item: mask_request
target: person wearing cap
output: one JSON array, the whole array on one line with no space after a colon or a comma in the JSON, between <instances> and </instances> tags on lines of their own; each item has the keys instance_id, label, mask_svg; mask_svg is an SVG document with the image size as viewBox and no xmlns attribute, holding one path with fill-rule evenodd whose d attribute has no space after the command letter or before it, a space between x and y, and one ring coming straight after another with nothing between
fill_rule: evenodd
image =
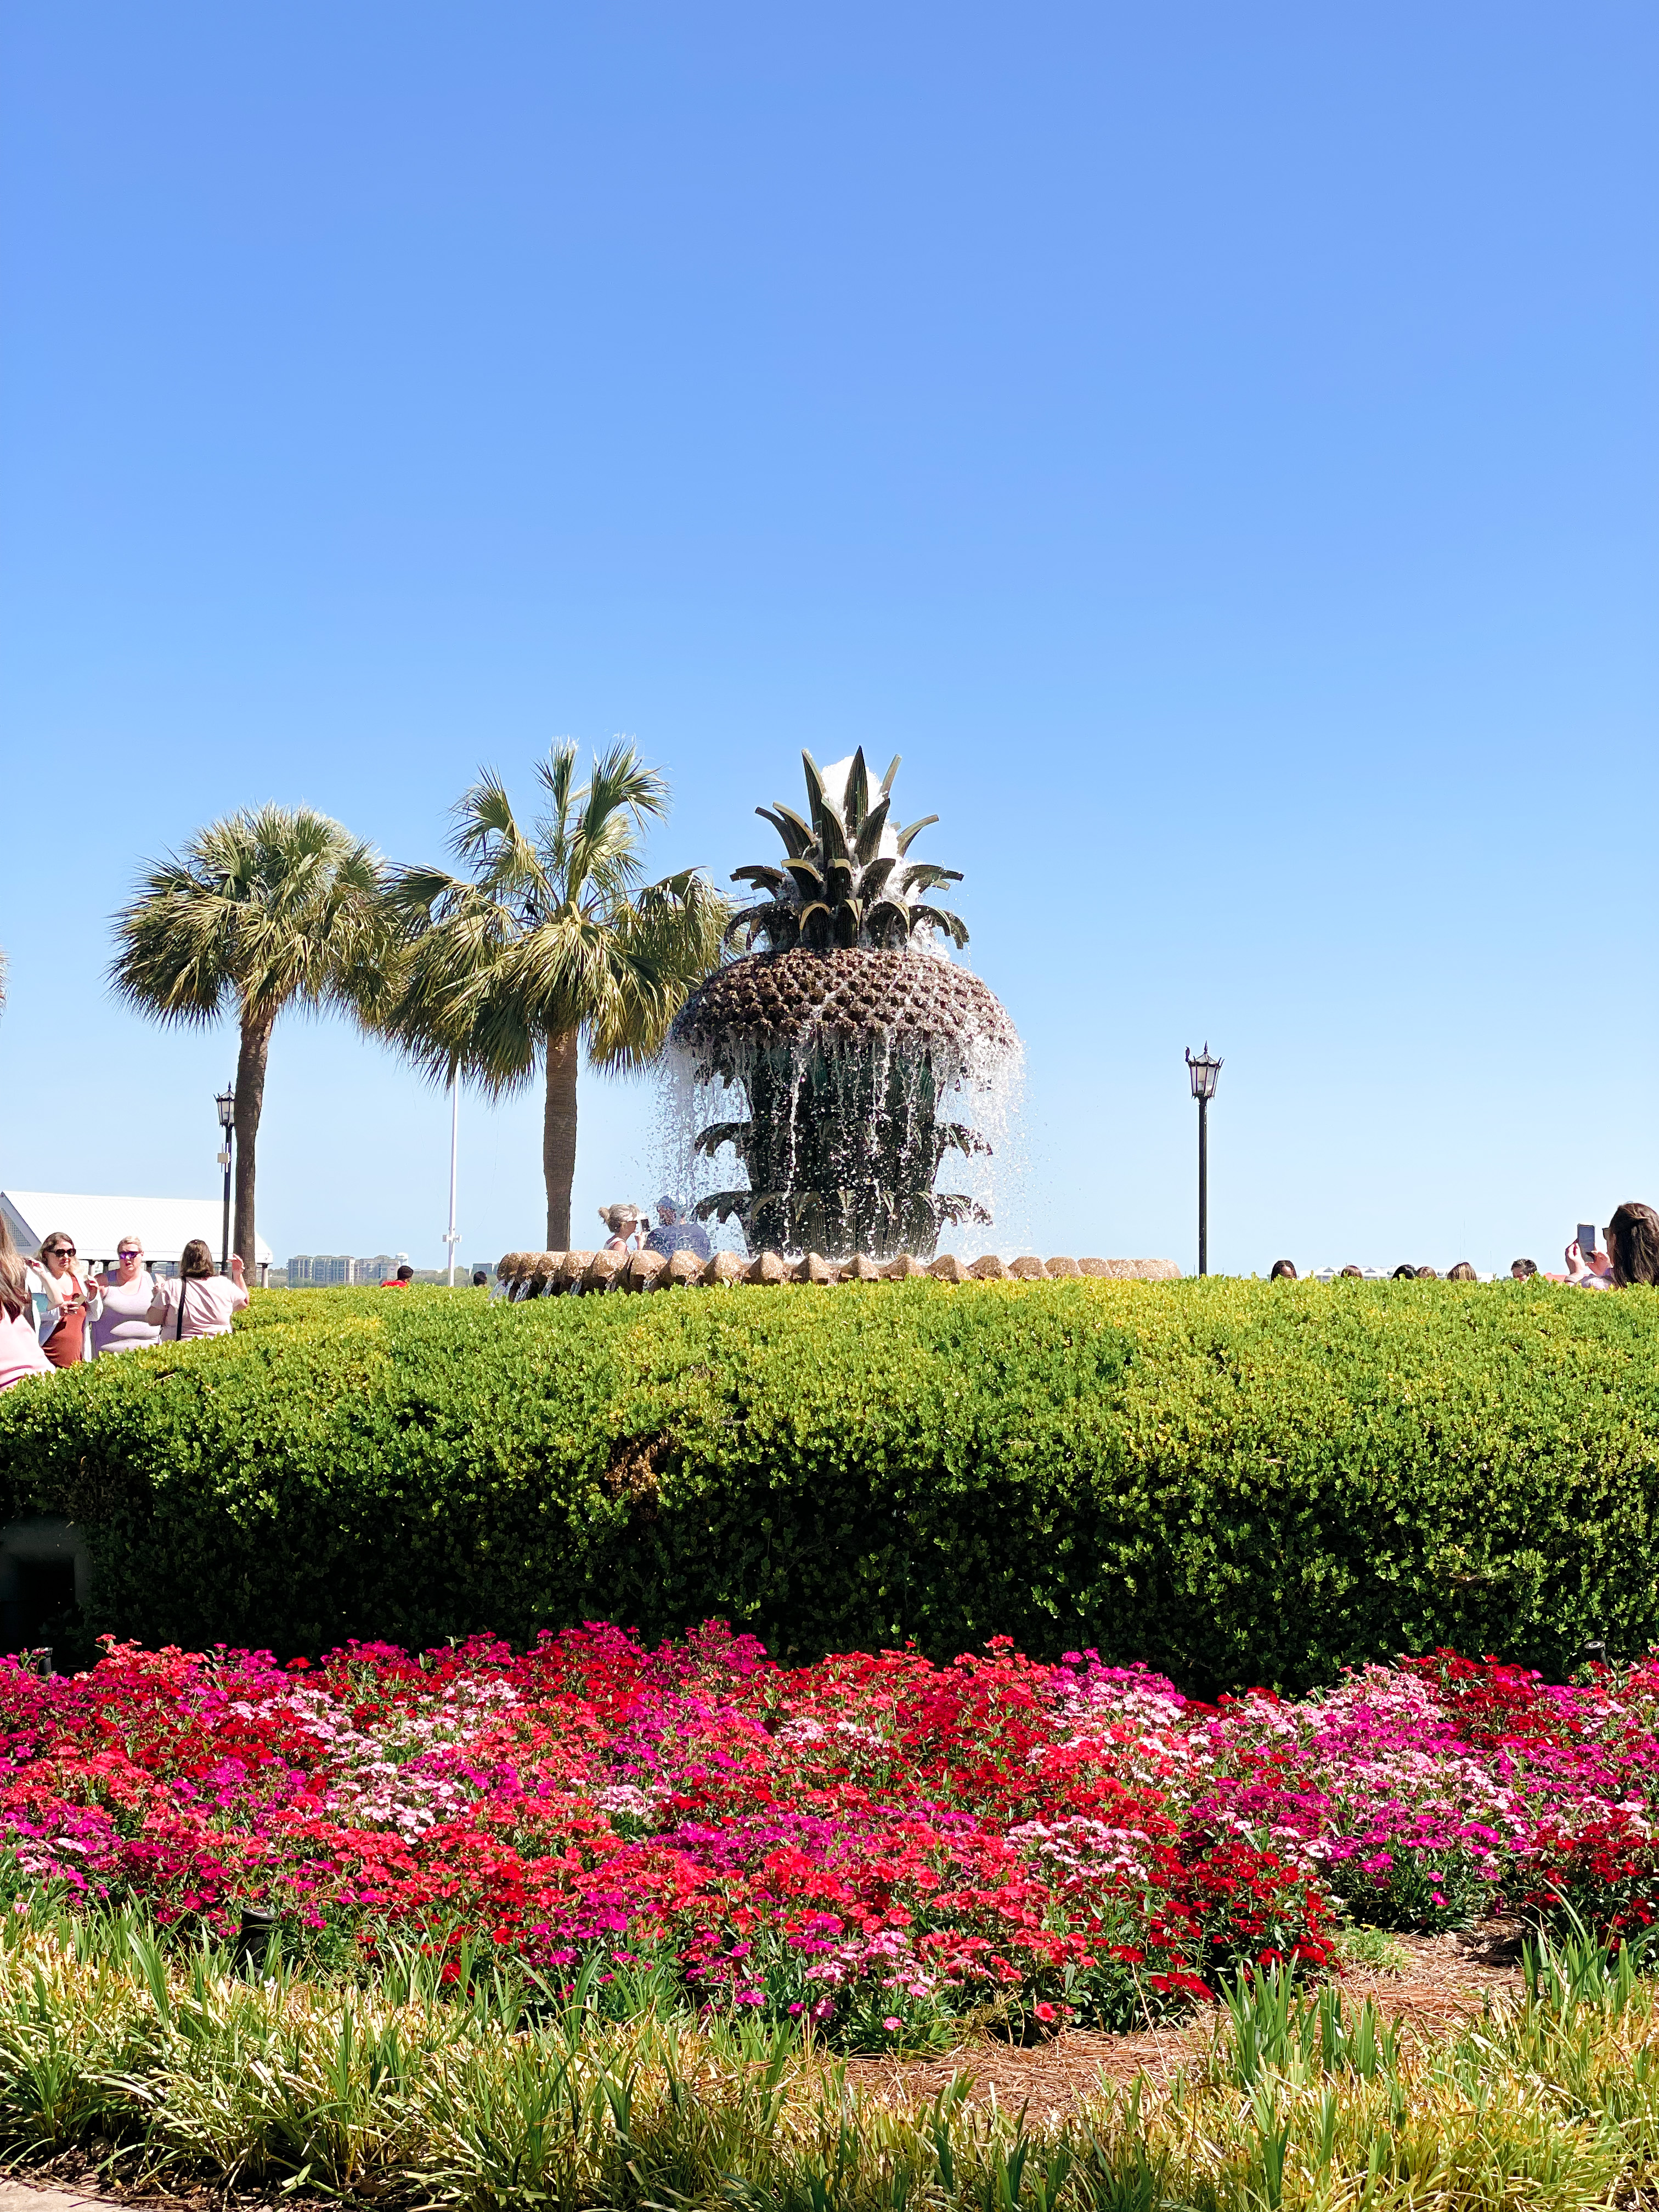
<instances>
[{"instance_id":1,"label":"person wearing cap","mask_svg":"<svg viewBox=\"0 0 1659 2212\"><path fill-rule=\"evenodd\" d=\"M712 1244L707 1230L701 1223L686 1218L686 1208L672 1194L663 1194L657 1202L658 1222L646 1239L644 1249L672 1258L678 1252L689 1251L705 1261L712 1255Z\"/></svg>"}]
</instances>

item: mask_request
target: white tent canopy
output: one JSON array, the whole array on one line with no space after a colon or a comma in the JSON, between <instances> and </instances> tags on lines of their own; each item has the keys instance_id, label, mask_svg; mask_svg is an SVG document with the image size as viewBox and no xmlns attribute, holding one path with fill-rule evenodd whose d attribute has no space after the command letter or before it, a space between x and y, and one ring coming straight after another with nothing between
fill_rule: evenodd
<instances>
[{"instance_id":1,"label":"white tent canopy","mask_svg":"<svg viewBox=\"0 0 1659 2212\"><path fill-rule=\"evenodd\" d=\"M32 1257L49 1231L66 1231L76 1245L81 1261L90 1266L112 1264L121 1239L137 1236L151 1263L177 1264L185 1243L192 1238L203 1238L217 1260L222 1243L222 1199L169 1199L48 1193L0 1189L0 1206L18 1249ZM260 1267L269 1267L273 1255L269 1243L255 1236L256 1261Z\"/></svg>"}]
</instances>

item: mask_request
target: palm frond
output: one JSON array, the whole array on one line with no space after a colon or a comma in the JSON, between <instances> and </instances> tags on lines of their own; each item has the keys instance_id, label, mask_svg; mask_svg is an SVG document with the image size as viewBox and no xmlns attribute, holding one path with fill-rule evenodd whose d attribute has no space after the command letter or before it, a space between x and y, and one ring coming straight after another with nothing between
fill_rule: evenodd
<instances>
[{"instance_id":1,"label":"palm frond","mask_svg":"<svg viewBox=\"0 0 1659 2212\"><path fill-rule=\"evenodd\" d=\"M545 849L550 872L562 878L568 860L571 811L579 794L575 780L578 748L573 740L562 739L551 749L546 761L537 763L536 775L548 799L548 811L538 818L538 836Z\"/></svg>"},{"instance_id":2,"label":"palm frond","mask_svg":"<svg viewBox=\"0 0 1659 2212\"><path fill-rule=\"evenodd\" d=\"M574 746L559 745L537 771L547 803L532 840L520 829L499 780L482 779L460 803L469 829L471 880L417 866L398 871L390 898L405 933L398 988L381 1019L385 1033L436 1081L459 1070L490 1093L511 1092L530 1080L552 1038L580 1031L592 1064L625 1070L654 1056L685 995L718 964L732 909L700 871L686 870L649 884L640 884L640 826L666 809L665 781L621 740L596 760L587 782L577 783Z\"/></svg>"},{"instance_id":3,"label":"palm frond","mask_svg":"<svg viewBox=\"0 0 1659 2212\"><path fill-rule=\"evenodd\" d=\"M545 910L556 897L534 840L520 828L503 784L495 771L484 770L452 810L456 826L450 843L457 857L469 864L475 882L487 884L495 895L530 911Z\"/></svg>"},{"instance_id":4,"label":"palm frond","mask_svg":"<svg viewBox=\"0 0 1659 2212\"><path fill-rule=\"evenodd\" d=\"M386 872L374 850L314 811L269 805L223 818L198 833L182 852L147 870L132 902L115 919L116 954L108 977L118 997L165 1022L202 1025L232 1010L271 1018L285 1006L314 1007L329 1001L357 1009L388 958L396 931L384 896Z\"/></svg>"}]
</instances>

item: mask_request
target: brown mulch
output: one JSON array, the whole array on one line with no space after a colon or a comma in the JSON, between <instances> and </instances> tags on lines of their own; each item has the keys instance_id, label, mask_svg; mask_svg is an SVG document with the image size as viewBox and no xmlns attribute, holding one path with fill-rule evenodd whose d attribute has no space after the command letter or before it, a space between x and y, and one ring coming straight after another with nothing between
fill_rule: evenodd
<instances>
[{"instance_id":1,"label":"brown mulch","mask_svg":"<svg viewBox=\"0 0 1659 2212\"><path fill-rule=\"evenodd\" d=\"M1215 2014L1208 2008L1166 2027L1121 2035L1070 2027L1046 2044L1024 2047L984 2036L941 2056L922 2059L872 2057L845 2061L848 2084L890 2103L908 2106L928 2102L961 2071L972 2076L972 2099L994 2098L1006 2109L1028 2106L1034 2123L1063 2118L1108 2087L1125 2085L1139 2075L1161 2086L1200 2054L1213 2030ZM1410 2037L1429 2040L1480 2013L1488 1998L1520 1994L1520 1925L1494 1923L1473 1936L1400 1936L1407 1962L1403 1974L1350 1968L1340 1983L1348 2009L1369 1997Z\"/></svg>"}]
</instances>

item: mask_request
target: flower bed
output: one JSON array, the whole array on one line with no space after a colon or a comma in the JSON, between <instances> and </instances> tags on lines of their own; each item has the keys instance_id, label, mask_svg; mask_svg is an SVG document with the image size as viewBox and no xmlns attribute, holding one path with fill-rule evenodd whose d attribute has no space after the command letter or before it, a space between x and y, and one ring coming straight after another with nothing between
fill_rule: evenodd
<instances>
[{"instance_id":1,"label":"flower bed","mask_svg":"<svg viewBox=\"0 0 1659 2212\"><path fill-rule=\"evenodd\" d=\"M985 2005L1038 2030L1068 2016L1119 2026L1203 1996L1237 1966L1277 1959L1326 1966L1339 1899L1357 1919L1425 1930L1462 1923L1500 1905L1571 1903L1616 1930L1648 1921L1659 1884L1650 1821L1659 1791L1659 1665L1560 1689L1518 1668L1446 1657L1354 1673L1334 1691L1292 1703L1261 1692L1206 1706L1145 1669L1107 1668L1088 1653L1039 1667L1002 1644L943 1668L912 1652L848 1655L790 1670L718 1625L655 1651L597 1624L514 1653L486 1638L413 1658L388 1645L353 1645L314 1668L226 1650L206 1656L113 1646L90 1673L47 1680L0 1661L0 1814L15 1888L143 1901L159 1919L232 1932L246 1904L374 1952L390 1929L438 1944L484 1937L556 1978L594 1956L604 1970L661 1965L694 2002L817 2024L854 2045L918 2036Z\"/></svg>"}]
</instances>

